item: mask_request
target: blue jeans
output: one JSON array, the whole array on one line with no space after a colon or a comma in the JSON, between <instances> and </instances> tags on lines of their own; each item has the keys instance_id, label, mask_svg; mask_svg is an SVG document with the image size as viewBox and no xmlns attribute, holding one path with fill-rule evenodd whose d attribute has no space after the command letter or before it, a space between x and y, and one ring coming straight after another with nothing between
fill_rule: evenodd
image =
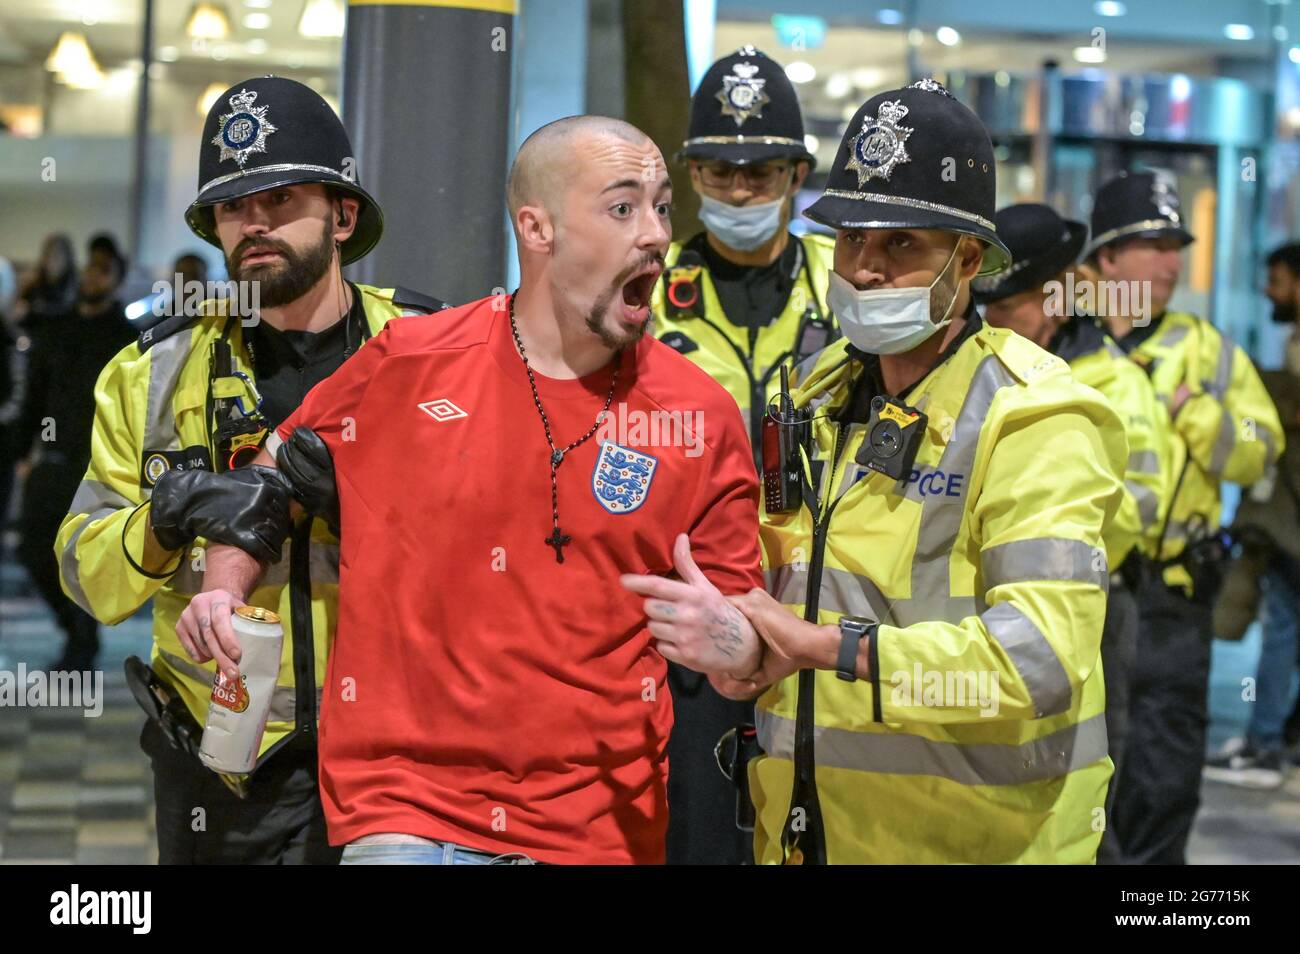
<instances>
[{"instance_id":1,"label":"blue jeans","mask_svg":"<svg viewBox=\"0 0 1300 954\"><path fill-rule=\"evenodd\" d=\"M520 853L496 855L471 849L450 843L436 842L430 844L381 844L349 845L344 848L340 865L503 865L536 864L533 860Z\"/></svg>"},{"instance_id":2,"label":"blue jeans","mask_svg":"<svg viewBox=\"0 0 1300 954\"><path fill-rule=\"evenodd\" d=\"M1286 557L1278 557L1265 574L1261 620L1262 644L1256 683L1256 697L1247 734L1248 739L1261 749L1275 750L1282 748L1284 725L1291 711L1294 698L1292 684L1297 662L1297 631L1300 627L1300 567Z\"/></svg>"}]
</instances>

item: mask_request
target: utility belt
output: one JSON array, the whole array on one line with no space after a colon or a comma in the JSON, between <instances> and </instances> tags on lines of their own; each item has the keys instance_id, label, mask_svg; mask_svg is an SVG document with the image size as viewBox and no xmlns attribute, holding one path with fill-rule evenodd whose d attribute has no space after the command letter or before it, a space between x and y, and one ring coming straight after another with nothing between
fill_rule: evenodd
<instances>
[{"instance_id":1,"label":"utility belt","mask_svg":"<svg viewBox=\"0 0 1300 954\"><path fill-rule=\"evenodd\" d=\"M149 720L155 723L168 743L181 752L193 758L196 768L205 773L212 771L200 760L199 754L204 730L190 712L177 691L161 679L151 667L133 654L125 660L124 668L127 685ZM238 799L248 798L250 777L215 773Z\"/></svg>"},{"instance_id":2,"label":"utility belt","mask_svg":"<svg viewBox=\"0 0 1300 954\"><path fill-rule=\"evenodd\" d=\"M1177 557L1155 562L1155 566L1161 571L1173 567L1182 567L1192 579L1193 601L1204 606L1213 605L1223 585L1233 548L1233 539L1226 529L1210 531L1203 521L1199 524L1191 521L1186 544Z\"/></svg>"}]
</instances>

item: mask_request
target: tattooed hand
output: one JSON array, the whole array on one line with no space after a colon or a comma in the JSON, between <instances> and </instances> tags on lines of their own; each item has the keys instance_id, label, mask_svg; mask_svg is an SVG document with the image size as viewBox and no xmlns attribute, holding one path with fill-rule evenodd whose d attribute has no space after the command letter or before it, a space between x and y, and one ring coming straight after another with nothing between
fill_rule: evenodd
<instances>
[{"instance_id":1,"label":"tattooed hand","mask_svg":"<svg viewBox=\"0 0 1300 954\"><path fill-rule=\"evenodd\" d=\"M644 605L650 631L656 640L656 648L667 659L702 673L714 673L740 677L750 675L761 665L761 642L749 622L705 576L691 557L689 539L682 533L676 540L673 553L679 581L651 575L624 575L620 580L624 587L647 598Z\"/></svg>"}]
</instances>

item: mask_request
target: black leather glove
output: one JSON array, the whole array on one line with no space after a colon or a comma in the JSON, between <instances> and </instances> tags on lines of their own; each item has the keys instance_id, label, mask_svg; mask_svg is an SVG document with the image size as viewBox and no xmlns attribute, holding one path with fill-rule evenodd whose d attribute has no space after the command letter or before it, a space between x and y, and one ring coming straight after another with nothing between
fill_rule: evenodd
<instances>
[{"instance_id":1,"label":"black leather glove","mask_svg":"<svg viewBox=\"0 0 1300 954\"><path fill-rule=\"evenodd\" d=\"M151 527L158 542L168 550L184 548L196 537L237 547L264 563L279 562L283 542L291 530L289 491L274 468L250 466L219 474L201 470L168 470L155 483L151 499Z\"/></svg>"},{"instance_id":2,"label":"black leather glove","mask_svg":"<svg viewBox=\"0 0 1300 954\"><path fill-rule=\"evenodd\" d=\"M309 427L298 427L277 451L276 457L282 478L286 481L292 494L308 513L324 519L333 533L338 537L340 522L340 506L331 453L323 440Z\"/></svg>"}]
</instances>

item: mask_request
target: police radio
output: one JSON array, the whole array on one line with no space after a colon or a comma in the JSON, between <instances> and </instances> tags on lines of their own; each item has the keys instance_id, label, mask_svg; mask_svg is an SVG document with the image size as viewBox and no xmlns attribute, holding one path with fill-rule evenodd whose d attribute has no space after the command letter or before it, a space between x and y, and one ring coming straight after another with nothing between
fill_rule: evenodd
<instances>
[{"instance_id":1,"label":"police radio","mask_svg":"<svg viewBox=\"0 0 1300 954\"><path fill-rule=\"evenodd\" d=\"M781 388L775 404L775 413L770 405L761 427L764 505L767 513L788 513L797 510L800 504L802 469L800 449L808 444L811 434L810 419L799 419L789 391L789 368L783 365L780 370Z\"/></svg>"},{"instance_id":2,"label":"police radio","mask_svg":"<svg viewBox=\"0 0 1300 954\"><path fill-rule=\"evenodd\" d=\"M867 434L854 460L859 464L897 480L909 475L923 436L927 419L925 414L890 397L878 395L872 399Z\"/></svg>"}]
</instances>

